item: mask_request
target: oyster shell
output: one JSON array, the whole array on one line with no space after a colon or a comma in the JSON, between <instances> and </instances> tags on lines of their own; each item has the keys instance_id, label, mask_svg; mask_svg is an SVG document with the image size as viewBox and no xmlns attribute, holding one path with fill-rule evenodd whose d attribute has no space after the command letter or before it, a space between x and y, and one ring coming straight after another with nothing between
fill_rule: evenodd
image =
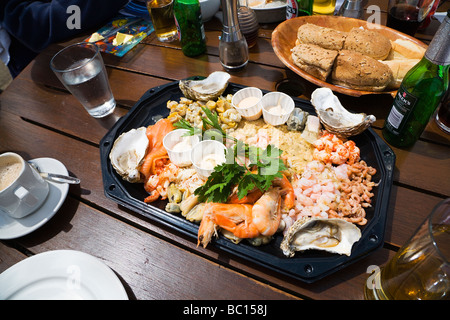
<instances>
[{"instance_id":1,"label":"oyster shell","mask_svg":"<svg viewBox=\"0 0 450 320\"><path fill-rule=\"evenodd\" d=\"M298 220L289 228L282 241L280 247L286 256L291 257L295 254L295 251L302 251L312 249L327 251L333 253L350 255L353 244L361 238L361 232L359 228L352 223L342 219L334 218L329 219L325 218L311 218L307 217Z\"/></svg>"},{"instance_id":2,"label":"oyster shell","mask_svg":"<svg viewBox=\"0 0 450 320\"><path fill-rule=\"evenodd\" d=\"M217 71L212 73L206 78L202 80L179 80L179 87L182 92L186 98L194 100L206 101L211 100L215 100L224 92L227 87L230 76L227 72Z\"/></svg>"},{"instance_id":3,"label":"oyster shell","mask_svg":"<svg viewBox=\"0 0 450 320\"><path fill-rule=\"evenodd\" d=\"M137 129L131 129L130 131L122 133L115 141L109 155L110 160L113 167L120 176L125 180L132 183L141 182L141 176L139 172L139 168L146 154L149 141L146 135L146 127L141 127Z\"/></svg>"},{"instance_id":4,"label":"oyster shell","mask_svg":"<svg viewBox=\"0 0 450 320\"><path fill-rule=\"evenodd\" d=\"M311 94L311 102L315 109L322 124L328 132L333 133L342 138L346 138L361 133L371 125L376 119L374 115L367 115L364 113L351 113L344 108L337 97L333 93L331 89L327 88L318 88Z\"/></svg>"}]
</instances>

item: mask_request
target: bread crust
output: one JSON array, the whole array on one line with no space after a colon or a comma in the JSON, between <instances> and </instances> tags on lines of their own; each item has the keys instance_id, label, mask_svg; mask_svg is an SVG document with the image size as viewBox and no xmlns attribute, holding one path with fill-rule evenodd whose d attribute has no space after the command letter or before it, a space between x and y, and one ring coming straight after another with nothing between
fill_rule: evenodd
<instances>
[{"instance_id":1,"label":"bread crust","mask_svg":"<svg viewBox=\"0 0 450 320\"><path fill-rule=\"evenodd\" d=\"M328 50L312 44L297 44L291 51L291 56L293 61L299 68L317 78L325 81L330 73L334 64L338 51L334 50Z\"/></svg>"},{"instance_id":2,"label":"bread crust","mask_svg":"<svg viewBox=\"0 0 450 320\"><path fill-rule=\"evenodd\" d=\"M357 90L374 91L383 91L392 80L393 76L391 69L386 65L370 57L357 52L346 50L341 50L336 58L331 78L333 84L349 87Z\"/></svg>"},{"instance_id":3,"label":"bread crust","mask_svg":"<svg viewBox=\"0 0 450 320\"><path fill-rule=\"evenodd\" d=\"M378 32L365 29L357 28L353 28L348 34L344 44L343 49L358 52L378 60L383 60L387 58L392 48L390 40L386 37Z\"/></svg>"},{"instance_id":4,"label":"bread crust","mask_svg":"<svg viewBox=\"0 0 450 320\"><path fill-rule=\"evenodd\" d=\"M342 49L347 35L347 33L309 23L307 23L298 27L297 38L300 43L307 44L313 44L329 50L338 50Z\"/></svg>"}]
</instances>

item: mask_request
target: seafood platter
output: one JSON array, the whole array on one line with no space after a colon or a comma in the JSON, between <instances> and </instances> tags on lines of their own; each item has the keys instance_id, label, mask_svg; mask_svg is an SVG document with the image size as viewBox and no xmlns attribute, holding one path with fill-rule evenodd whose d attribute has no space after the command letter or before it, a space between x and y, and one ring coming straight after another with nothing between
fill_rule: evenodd
<instances>
[{"instance_id":1,"label":"seafood platter","mask_svg":"<svg viewBox=\"0 0 450 320\"><path fill-rule=\"evenodd\" d=\"M198 246L217 248L261 266L306 282L313 282L339 270L360 259L382 246L395 160L394 152L369 126L376 119L371 115L352 113L349 106L344 107L329 88L318 88L313 92L311 101L294 98L281 92L270 92L230 83L228 73L217 71L206 77L194 77L174 82L148 90L128 113L119 120L102 139L100 146L104 190L107 197L145 217L194 238Z\"/></svg>"}]
</instances>

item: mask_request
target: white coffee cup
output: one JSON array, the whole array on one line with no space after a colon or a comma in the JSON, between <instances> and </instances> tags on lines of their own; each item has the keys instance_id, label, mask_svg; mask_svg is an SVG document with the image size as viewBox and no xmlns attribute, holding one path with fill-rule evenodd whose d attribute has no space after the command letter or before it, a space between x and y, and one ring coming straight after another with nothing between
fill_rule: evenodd
<instances>
[{"instance_id":1,"label":"white coffee cup","mask_svg":"<svg viewBox=\"0 0 450 320\"><path fill-rule=\"evenodd\" d=\"M11 152L0 154L0 210L2 210L14 218L21 218L26 216L37 210L45 200L49 191L48 183L19 155Z\"/></svg>"}]
</instances>

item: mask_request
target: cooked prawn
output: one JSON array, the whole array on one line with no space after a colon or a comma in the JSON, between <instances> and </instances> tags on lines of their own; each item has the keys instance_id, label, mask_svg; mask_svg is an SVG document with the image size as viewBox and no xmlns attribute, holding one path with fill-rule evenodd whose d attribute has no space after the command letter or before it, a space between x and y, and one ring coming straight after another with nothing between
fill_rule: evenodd
<instances>
[{"instance_id":1,"label":"cooked prawn","mask_svg":"<svg viewBox=\"0 0 450 320\"><path fill-rule=\"evenodd\" d=\"M258 232L251 224L252 205L248 204L234 204L212 203L206 203L202 209L203 211L201 223L198 232L198 246L201 242L204 248L210 242L212 237L216 232L218 226L227 230L239 237L247 237L249 238L258 236Z\"/></svg>"},{"instance_id":2,"label":"cooked prawn","mask_svg":"<svg viewBox=\"0 0 450 320\"><path fill-rule=\"evenodd\" d=\"M295 198L294 189L289 181L285 175L283 173L282 178L275 178L273 181L272 185L278 187L280 187L280 192L283 197L284 195L284 207L287 211L288 210L293 208L295 204Z\"/></svg>"},{"instance_id":3,"label":"cooked prawn","mask_svg":"<svg viewBox=\"0 0 450 320\"><path fill-rule=\"evenodd\" d=\"M244 204L206 203L203 207L203 216L198 233L198 245L201 243L205 248L213 236L216 232L218 226L232 233L239 238L254 238L260 235L271 236L277 231L281 220L280 203L280 191L276 188L271 188L259 198L254 205Z\"/></svg>"},{"instance_id":4,"label":"cooked prawn","mask_svg":"<svg viewBox=\"0 0 450 320\"><path fill-rule=\"evenodd\" d=\"M237 194L237 190L234 190L233 192L228 199L227 203L236 204L253 204L261 197L263 193L260 189L256 188L254 190L250 191L247 195L240 199L239 199Z\"/></svg>"},{"instance_id":5,"label":"cooked prawn","mask_svg":"<svg viewBox=\"0 0 450 320\"><path fill-rule=\"evenodd\" d=\"M274 234L278 229L281 217L280 204L280 194L278 190L271 188L264 194L261 197L254 205L252 209L252 222L262 236L270 236Z\"/></svg>"}]
</instances>

